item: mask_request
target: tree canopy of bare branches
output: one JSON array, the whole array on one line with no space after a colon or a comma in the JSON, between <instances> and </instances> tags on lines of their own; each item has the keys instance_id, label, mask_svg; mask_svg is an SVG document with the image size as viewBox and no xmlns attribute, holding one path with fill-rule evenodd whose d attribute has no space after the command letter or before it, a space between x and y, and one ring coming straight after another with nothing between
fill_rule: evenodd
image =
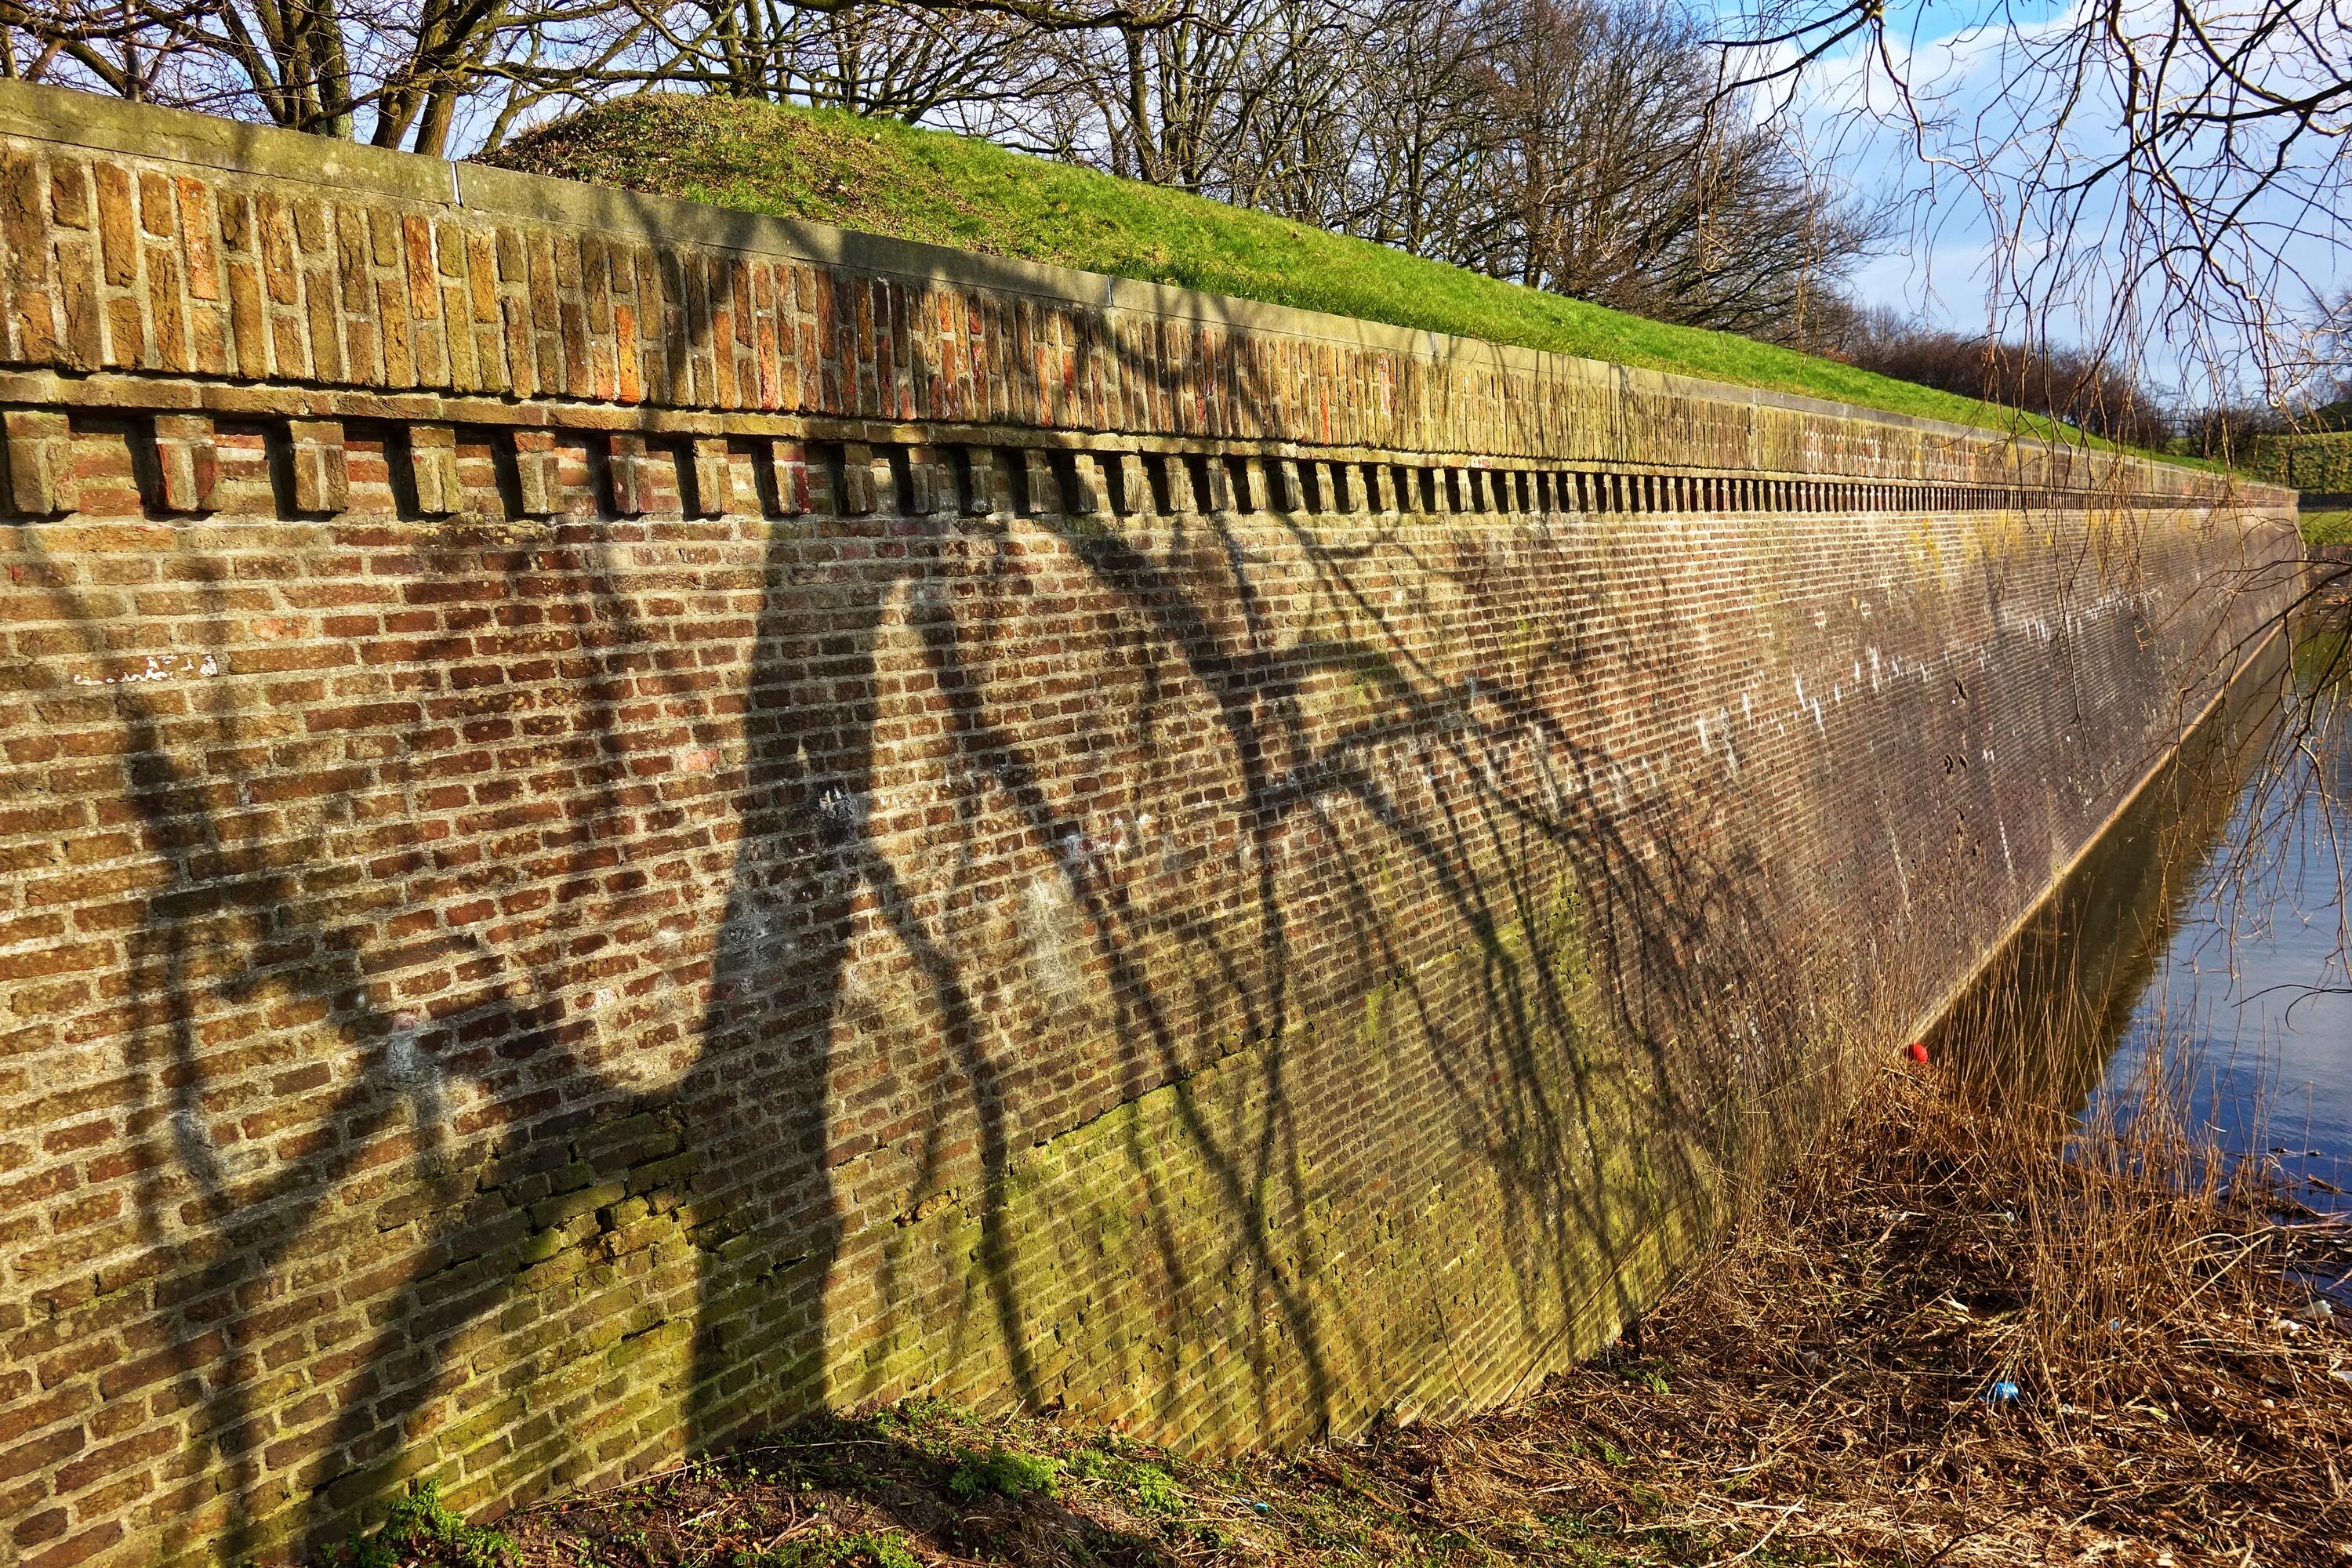
<instances>
[{"instance_id":1,"label":"tree canopy of bare branches","mask_svg":"<svg viewBox=\"0 0 2352 1568\"><path fill-rule=\"evenodd\" d=\"M437 156L502 138L518 124L556 109L659 84L788 100L814 101L912 119L955 100L984 101L1019 79L1018 54L1034 37L1066 28L1148 24L1160 14L1117 0L919 0L877 5L859 0L0 0L0 75L50 80Z\"/></svg>"},{"instance_id":2,"label":"tree canopy of bare branches","mask_svg":"<svg viewBox=\"0 0 2352 1568\"><path fill-rule=\"evenodd\" d=\"M1874 219L1836 195L1791 141L1717 93L1717 62L1695 17L1673 0L1378 0L1301 6L1272 0L1214 0L1171 24L1063 32L1046 43L1054 67L1026 92L971 117L972 128L1018 145L1248 205L1537 287L1666 320L1801 342L1815 310L1872 243Z\"/></svg>"},{"instance_id":3,"label":"tree canopy of bare branches","mask_svg":"<svg viewBox=\"0 0 2352 1568\"><path fill-rule=\"evenodd\" d=\"M1774 91L1790 113L1897 133L1927 181L1958 184L1977 199L1989 253L1995 329L2030 337L2070 332L2093 354L2133 364L2160 350L2217 402L2252 387L2284 407L2343 369L2344 285L2352 275L2352 29L2342 0L2091 0L2052 9L1998 0L1956 26L1951 10L1873 0L1764 0L1723 33L1730 89Z\"/></svg>"},{"instance_id":4,"label":"tree canopy of bare branches","mask_svg":"<svg viewBox=\"0 0 2352 1568\"><path fill-rule=\"evenodd\" d=\"M1871 219L1834 195L1796 143L1717 92L1717 59L1678 0L0 0L0 69L436 154L491 144L566 106L654 87L805 103L937 124L1327 227L1533 286L1669 320L1801 342L1873 235Z\"/></svg>"}]
</instances>

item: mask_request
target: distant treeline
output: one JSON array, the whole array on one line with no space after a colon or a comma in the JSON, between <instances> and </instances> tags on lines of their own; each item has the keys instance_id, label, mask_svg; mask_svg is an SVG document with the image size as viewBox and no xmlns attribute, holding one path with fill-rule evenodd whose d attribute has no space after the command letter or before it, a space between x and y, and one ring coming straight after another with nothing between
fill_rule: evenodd
<instances>
[{"instance_id":1,"label":"distant treeline","mask_svg":"<svg viewBox=\"0 0 2352 1568\"><path fill-rule=\"evenodd\" d=\"M2073 348L2033 345L1926 325L1890 310L1850 309L1841 318L1834 307L1825 311L1811 350L1886 375L1963 395L2051 416L2096 436L2129 445L2245 466L2256 437L2299 429L2338 427L2347 421L2333 417L2352 408L2320 407L2295 416L2263 405L2179 405L2149 389L2109 357ZM2352 396L2352 386L2326 388L2325 396Z\"/></svg>"}]
</instances>

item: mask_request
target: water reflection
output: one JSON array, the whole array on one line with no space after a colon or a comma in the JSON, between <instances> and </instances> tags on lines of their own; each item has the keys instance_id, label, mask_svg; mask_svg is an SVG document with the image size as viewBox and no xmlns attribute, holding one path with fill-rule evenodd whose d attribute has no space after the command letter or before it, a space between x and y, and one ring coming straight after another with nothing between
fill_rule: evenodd
<instances>
[{"instance_id":1,"label":"water reflection","mask_svg":"<svg viewBox=\"0 0 2352 1568\"><path fill-rule=\"evenodd\" d=\"M2308 634L2248 669L2219 709L2001 955L1937 1032L1937 1054L1988 1096L2098 1110L2102 1098L2126 1093L2156 1050L2189 1068L2193 1113L2231 1152L2268 1155L2312 1206L2352 1213L2352 984L2346 969L2341 872L2352 867L2342 805L2352 799L2352 689L2344 682L2344 633Z\"/></svg>"},{"instance_id":2,"label":"water reflection","mask_svg":"<svg viewBox=\"0 0 2352 1568\"><path fill-rule=\"evenodd\" d=\"M2227 833L2203 867L2196 899L2162 949L2150 981L2111 1058L2109 1081L2119 1081L2158 1040L2183 1046L2199 1068L2197 1110L2231 1152L2268 1152L2312 1206L2352 1213L2352 991L2346 967L2344 806L2352 799L2352 689L2344 679L2345 635L2339 630L2304 637L2280 699L2273 744L2239 781Z\"/></svg>"}]
</instances>

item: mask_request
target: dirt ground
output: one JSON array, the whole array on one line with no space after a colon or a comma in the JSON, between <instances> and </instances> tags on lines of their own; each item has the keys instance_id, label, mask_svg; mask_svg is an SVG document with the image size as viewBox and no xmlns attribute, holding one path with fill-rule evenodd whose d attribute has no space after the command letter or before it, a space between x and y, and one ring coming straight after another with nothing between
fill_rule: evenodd
<instances>
[{"instance_id":1,"label":"dirt ground","mask_svg":"<svg viewBox=\"0 0 2352 1568\"><path fill-rule=\"evenodd\" d=\"M533 1568L911 1568L911 1564L1251 1564L2315 1563L2352 1563L2352 1334L2315 1291L2352 1272L2352 1239L2242 1166L2228 1174L2174 1136L2142 1129L2064 1158L2008 1115L1963 1105L1932 1071L1894 1070L1804 1167L1758 1194L1715 1258L1604 1357L1550 1382L1523 1404L1453 1425L1392 1427L1296 1456L1202 1466L1064 1414L982 1416L924 1400L812 1421L751 1447L611 1493L552 1503L469 1531L422 1501L394 1530L341 1554L374 1567L502 1559Z\"/></svg>"}]
</instances>

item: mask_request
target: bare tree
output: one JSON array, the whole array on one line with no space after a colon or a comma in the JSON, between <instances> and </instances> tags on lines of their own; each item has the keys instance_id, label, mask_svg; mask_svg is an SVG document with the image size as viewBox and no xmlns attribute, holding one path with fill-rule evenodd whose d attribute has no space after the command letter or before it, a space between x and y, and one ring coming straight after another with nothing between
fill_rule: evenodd
<instances>
[{"instance_id":1,"label":"bare tree","mask_svg":"<svg viewBox=\"0 0 2352 1568\"><path fill-rule=\"evenodd\" d=\"M2090 352L2133 363L2156 342L2205 378L2211 401L2256 386L2279 405L2331 371L2331 299L2351 261L2352 30L2340 0L2099 0L2056 16L2003 5L1948 37L1922 42L1936 16L1922 3L1906 11L1873 0L1765 0L1726 37L1728 91L1772 88L1790 109L1844 105L1853 123L1896 130L1930 179L1957 179L1980 201L1993 251L1990 312L2012 336L2074 331Z\"/></svg>"},{"instance_id":2,"label":"bare tree","mask_svg":"<svg viewBox=\"0 0 2352 1568\"><path fill-rule=\"evenodd\" d=\"M2173 438L2177 420L2191 425L2201 438L2217 438L2234 423L2217 413L2210 422L2175 414L2159 394L2108 358L2076 349L2053 350L1979 332L1964 332L1906 318L1889 308L1853 311L1824 334L1821 346L1839 359L1884 374L1980 401L2056 417L2101 438L2157 449Z\"/></svg>"},{"instance_id":3,"label":"bare tree","mask_svg":"<svg viewBox=\"0 0 2352 1568\"><path fill-rule=\"evenodd\" d=\"M262 121L295 130L446 156L471 114L477 141L499 142L515 125L553 106L666 83L719 92L820 102L912 119L950 104L1020 90L1019 53L1035 32L1151 24L1181 1L916 0L881 5L866 0L0 0L0 75L66 82L134 99Z\"/></svg>"},{"instance_id":4,"label":"bare tree","mask_svg":"<svg viewBox=\"0 0 2352 1568\"><path fill-rule=\"evenodd\" d=\"M446 153L460 105L488 82L551 43L573 40L593 54L595 35L613 30L619 0L126 0L100 6L83 0L37 0L0 7L0 73L95 88L124 97L266 121L286 128L437 154Z\"/></svg>"},{"instance_id":5,"label":"bare tree","mask_svg":"<svg viewBox=\"0 0 2352 1568\"><path fill-rule=\"evenodd\" d=\"M1066 34L1055 42L1055 67L1029 92L972 122L996 138L1406 249L1520 283L1666 319L1799 342L1874 236L1874 217L1837 198L1790 138L1718 99L1715 55L1677 0L1351 0L1307 7L1260 0L1223 0L1167 26Z\"/></svg>"},{"instance_id":6,"label":"bare tree","mask_svg":"<svg viewBox=\"0 0 2352 1568\"><path fill-rule=\"evenodd\" d=\"M1507 148L1499 198L1506 211L1487 253L1461 259L1490 273L1655 318L1801 342L1822 300L1873 242L1874 216L1841 201L1782 133L1717 97L1711 57L1693 18L1670 0L1594 5L1570 0L1520 0L1503 35L1495 101Z\"/></svg>"},{"instance_id":7,"label":"bare tree","mask_svg":"<svg viewBox=\"0 0 2352 1568\"><path fill-rule=\"evenodd\" d=\"M997 114L966 121L969 128L1014 145L1144 181L1255 205L1250 197L1295 176L1307 138L1343 89L1344 66L1358 63L1349 47L1351 17L1332 5L1292 5L1278 0L1208 0L1170 18L1132 17L1093 31L1068 30L1042 42L1048 64L1031 89Z\"/></svg>"}]
</instances>

